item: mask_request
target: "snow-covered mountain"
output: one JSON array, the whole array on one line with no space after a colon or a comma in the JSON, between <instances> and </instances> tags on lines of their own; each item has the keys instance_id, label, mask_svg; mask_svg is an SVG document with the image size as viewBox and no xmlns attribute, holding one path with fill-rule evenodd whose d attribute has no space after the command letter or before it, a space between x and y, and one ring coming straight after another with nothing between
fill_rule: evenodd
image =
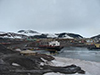
<instances>
[{"instance_id":1,"label":"snow-covered mountain","mask_svg":"<svg viewBox=\"0 0 100 75\"><path fill-rule=\"evenodd\" d=\"M67 38L72 39L77 38L75 39L79 39L83 38L81 35L72 33L60 33L59 35L58 33L58 38L65 38L66 39Z\"/></svg>"},{"instance_id":2,"label":"snow-covered mountain","mask_svg":"<svg viewBox=\"0 0 100 75\"><path fill-rule=\"evenodd\" d=\"M18 34L22 34L36 38L56 38L59 37L55 34L44 33L40 33L36 31L30 30L22 30L18 31Z\"/></svg>"},{"instance_id":3,"label":"snow-covered mountain","mask_svg":"<svg viewBox=\"0 0 100 75\"><path fill-rule=\"evenodd\" d=\"M92 39L100 39L100 34L92 37L90 38Z\"/></svg>"},{"instance_id":4,"label":"snow-covered mountain","mask_svg":"<svg viewBox=\"0 0 100 75\"><path fill-rule=\"evenodd\" d=\"M53 34L49 33L51 34L47 33L49 34L45 33L47 34L42 33L44 34L38 35L39 38L39 36L42 37L40 36L47 38L56 38L69 39L75 39L73 38L79 39L83 38L81 35L72 33L63 33L55 34L57 33Z\"/></svg>"},{"instance_id":5,"label":"snow-covered mountain","mask_svg":"<svg viewBox=\"0 0 100 75\"><path fill-rule=\"evenodd\" d=\"M38 33L38 32L31 30L19 30L18 33Z\"/></svg>"},{"instance_id":6,"label":"snow-covered mountain","mask_svg":"<svg viewBox=\"0 0 100 75\"><path fill-rule=\"evenodd\" d=\"M47 38L58 38L58 35L54 34L47 34Z\"/></svg>"},{"instance_id":7,"label":"snow-covered mountain","mask_svg":"<svg viewBox=\"0 0 100 75\"><path fill-rule=\"evenodd\" d=\"M32 38L55 38L68 39L72 39L76 38L77 39L78 38L79 39L83 38L81 35L72 33L52 33L54 34L48 33L40 33L36 31L30 30L20 30L16 33L12 32L0 32L0 37L7 38L21 38L19 39L24 38L29 38L27 37Z\"/></svg>"},{"instance_id":8,"label":"snow-covered mountain","mask_svg":"<svg viewBox=\"0 0 100 75\"><path fill-rule=\"evenodd\" d=\"M90 38L93 39L95 41L100 43L100 34L92 37Z\"/></svg>"},{"instance_id":9,"label":"snow-covered mountain","mask_svg":"<svg viewBox=\"0 0 100 75\"><path fill-rule=\"evenodd\" d=\"M27 36L22 34L19 34L11 32L7 32L3 33L0 33L0 37L3 38L17 38L22 39L23 38L27 38Z\"/></svg>"},{"instance_id":10,"label":"snow-covered mountain","mask_svg":"<svg viewBox=\"0 0 100 75\"><path fill-rule=\"evenodd\" d=\"M31 30L20 30L19 29L18 34L21 34L29 36L41 35L41 33Z\"/></svg>"}]
</instances>

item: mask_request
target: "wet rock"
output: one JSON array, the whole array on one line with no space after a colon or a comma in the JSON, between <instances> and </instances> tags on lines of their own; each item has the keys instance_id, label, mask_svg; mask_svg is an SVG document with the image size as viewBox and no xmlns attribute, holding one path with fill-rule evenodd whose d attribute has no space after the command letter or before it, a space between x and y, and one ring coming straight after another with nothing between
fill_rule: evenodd
<instances>
[{"instance_id":1,"label":"wet rock","mask_svg":"<svg viewBox=\"0 0 100 75\"><path fill-rule=\"evenodd\" d=\"M0 54L10 54L17 53L11 50L6 48L4 45L0 44Z\"/></svg>"},{"instance_id":2,"label":"wet rock","mask_svg":"<svg viewBox=\"0 0 100 75\"><path fill-rule=\"evenodd\" d=\"M23 56L18 55L20 56L16 56L12 55L14 56L9 56L5 58L3 58L4 61L9 64L12 65L12 63L15 63L21 66L22 67L26 68L27 69L40 69L39 65L40 66L38 63L39 62L41 61L39 61L30 59L30 58ZM33 59L34 59L34 58L33 57Z\"/></svg>"},{"instance_id":3,"label":"wet rock","mask_svg":"<svg viewBox=\"0 0 100 75\"><path fill-rule=\"evenodd\" d=\"M75 65L71 65L63 67L59 67L46 65L42 67L45 69L49 69L53 71L54 72L58 72L66 74L75 74L76 73L85 74L85 71L81 69L81 67Z\"/></svg>"},{"instance_id":4,"label":"wet rock","mask_svg":"<svg viewBox=\"0 0 100 75\"><path fill-rule=\"evenodd\" d=\"M50 61L55 59L53 56L44 54L35 53L33 54L25 54L29 57L38 57L41 58L39 57L46 59L44 60Z\"/></svg>"}]
</instances>

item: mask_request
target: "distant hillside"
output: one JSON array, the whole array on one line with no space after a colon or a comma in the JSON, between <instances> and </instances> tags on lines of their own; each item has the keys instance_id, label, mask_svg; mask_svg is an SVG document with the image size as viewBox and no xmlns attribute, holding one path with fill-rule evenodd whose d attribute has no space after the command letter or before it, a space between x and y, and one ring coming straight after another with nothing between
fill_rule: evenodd
<instances>
[{"instance_id":1,"label":"distant hillside","mask_svg":"<svg viewBox=\"0 0 100 75\"><path fill-rule=\"evenodd\" d=\"M100 39L100 34L92 37L90 38L92 39L98 39L96 40Z\"/></svg>"},{"instance_id":2,"label":"distant hillside","mask_svg":"<svg viewBox=\"0 0 100 75\"><path fill-rule=\"evenodd\" d=\"M31 30L20 30L19 29L18 34L23 34L29 36L41 35L39 32Z\"/></svg>"},{"instance_id":3,"label":"distant hillside","mask_svg":"<svg viewBox=\"0 0 100 75\"><path fill-rule=\"evenodd\" d=\"M0 33L0 37L3 38L13 38L11 39L17 38L22 39L23 38L27 38L27 36L23 34L19 34L11 32L8 32L4 33Z\"/></svg>"},{"instance_id":4,"label":"distant hillside","mask_svg":"<svg viewBox=\"0 0 100 75\"><path fill-rule=\"evenodd\" d=\"M60 34L54 33L53 34L47 33L40 33L36 31L30 30L20 30L16 33L12 32L8 32L4 33L6 32L1 32L0 35L0 37L5 38L20 38L21 39L30 37L28 38L57 38L68 39L66 38L71 39L75 39L73 38L79 39L83 38L81 35L73 33L58 33Z\"/></svg>"},{"instance_id":5,"label":"distant hillside","mask_svg":"<svg viewBox=\"0 0 100 75\"><path fill-rule=\"evenodd\" d=\"M73 39L74 38L79 39L83 38L81 35L72 33L60 33L58 36L58 38L69 38Z\"/></svg>"},{"instance_id":6,"label":"distant hillside","mask_svg":"<svg viewBox=\"0 0 100 75\"><path fill-rule=\"evenodd\" d=\"M38 33L38 32L31 30L19 30L18 33Z\"/></svg>"}]
</instances>

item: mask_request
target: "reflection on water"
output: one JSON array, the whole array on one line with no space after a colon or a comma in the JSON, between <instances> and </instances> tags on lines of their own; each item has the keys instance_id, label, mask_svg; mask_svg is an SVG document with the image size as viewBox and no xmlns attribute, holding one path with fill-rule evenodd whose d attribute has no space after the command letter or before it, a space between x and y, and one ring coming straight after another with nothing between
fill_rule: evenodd
<instances>
[{"instance_id":1,"label":"reflection on water","mask_svg":"<svg viewBox=\"0 0 100 75\"><path fill-rule=\"evenodd\" d=\"M88 50L87 48L73 47L67 47L63 49L62 50L59 54L55 55L59 57L64 57L71 58L84 60L95 61L100 62L100 50Z\"/></svg>"}]
</instances>

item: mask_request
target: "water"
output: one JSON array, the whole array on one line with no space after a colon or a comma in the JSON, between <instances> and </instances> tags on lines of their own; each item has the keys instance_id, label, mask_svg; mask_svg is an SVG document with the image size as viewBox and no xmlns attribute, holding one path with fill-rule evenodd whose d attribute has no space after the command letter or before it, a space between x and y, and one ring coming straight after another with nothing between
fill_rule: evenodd
<instances>
[{"instance_id":1,"label":"water","mask_svg":"<svg viewBox=\"0 0 100 75\"><path fill-rule=\"evenodd\" d=\"M55 54L54 55L54 56L61 57L71 58L75 59L79 59L83 60L92 61L100 62L100 49L98 50L88 50L87 48L77 47L66 47L62 49L59 53ZM45 50L37 50L35 51L42 54L46 54L50 55L50 52Z\"/></svg>"},{"instance_id":2,"label":"water","mask_svg":"<svg viewBox=\"0 0 100 75\"><path fill-rule=\"evenodd\" d=\"M88 50L87 48L73 47L65 47L67 48L63 48L61 52L58 54L56 54L56 56L61 57L71 58L75 59L79 59L84 60L93 61L100 62L100 50Z\"/></svg>"}]
</instances>

